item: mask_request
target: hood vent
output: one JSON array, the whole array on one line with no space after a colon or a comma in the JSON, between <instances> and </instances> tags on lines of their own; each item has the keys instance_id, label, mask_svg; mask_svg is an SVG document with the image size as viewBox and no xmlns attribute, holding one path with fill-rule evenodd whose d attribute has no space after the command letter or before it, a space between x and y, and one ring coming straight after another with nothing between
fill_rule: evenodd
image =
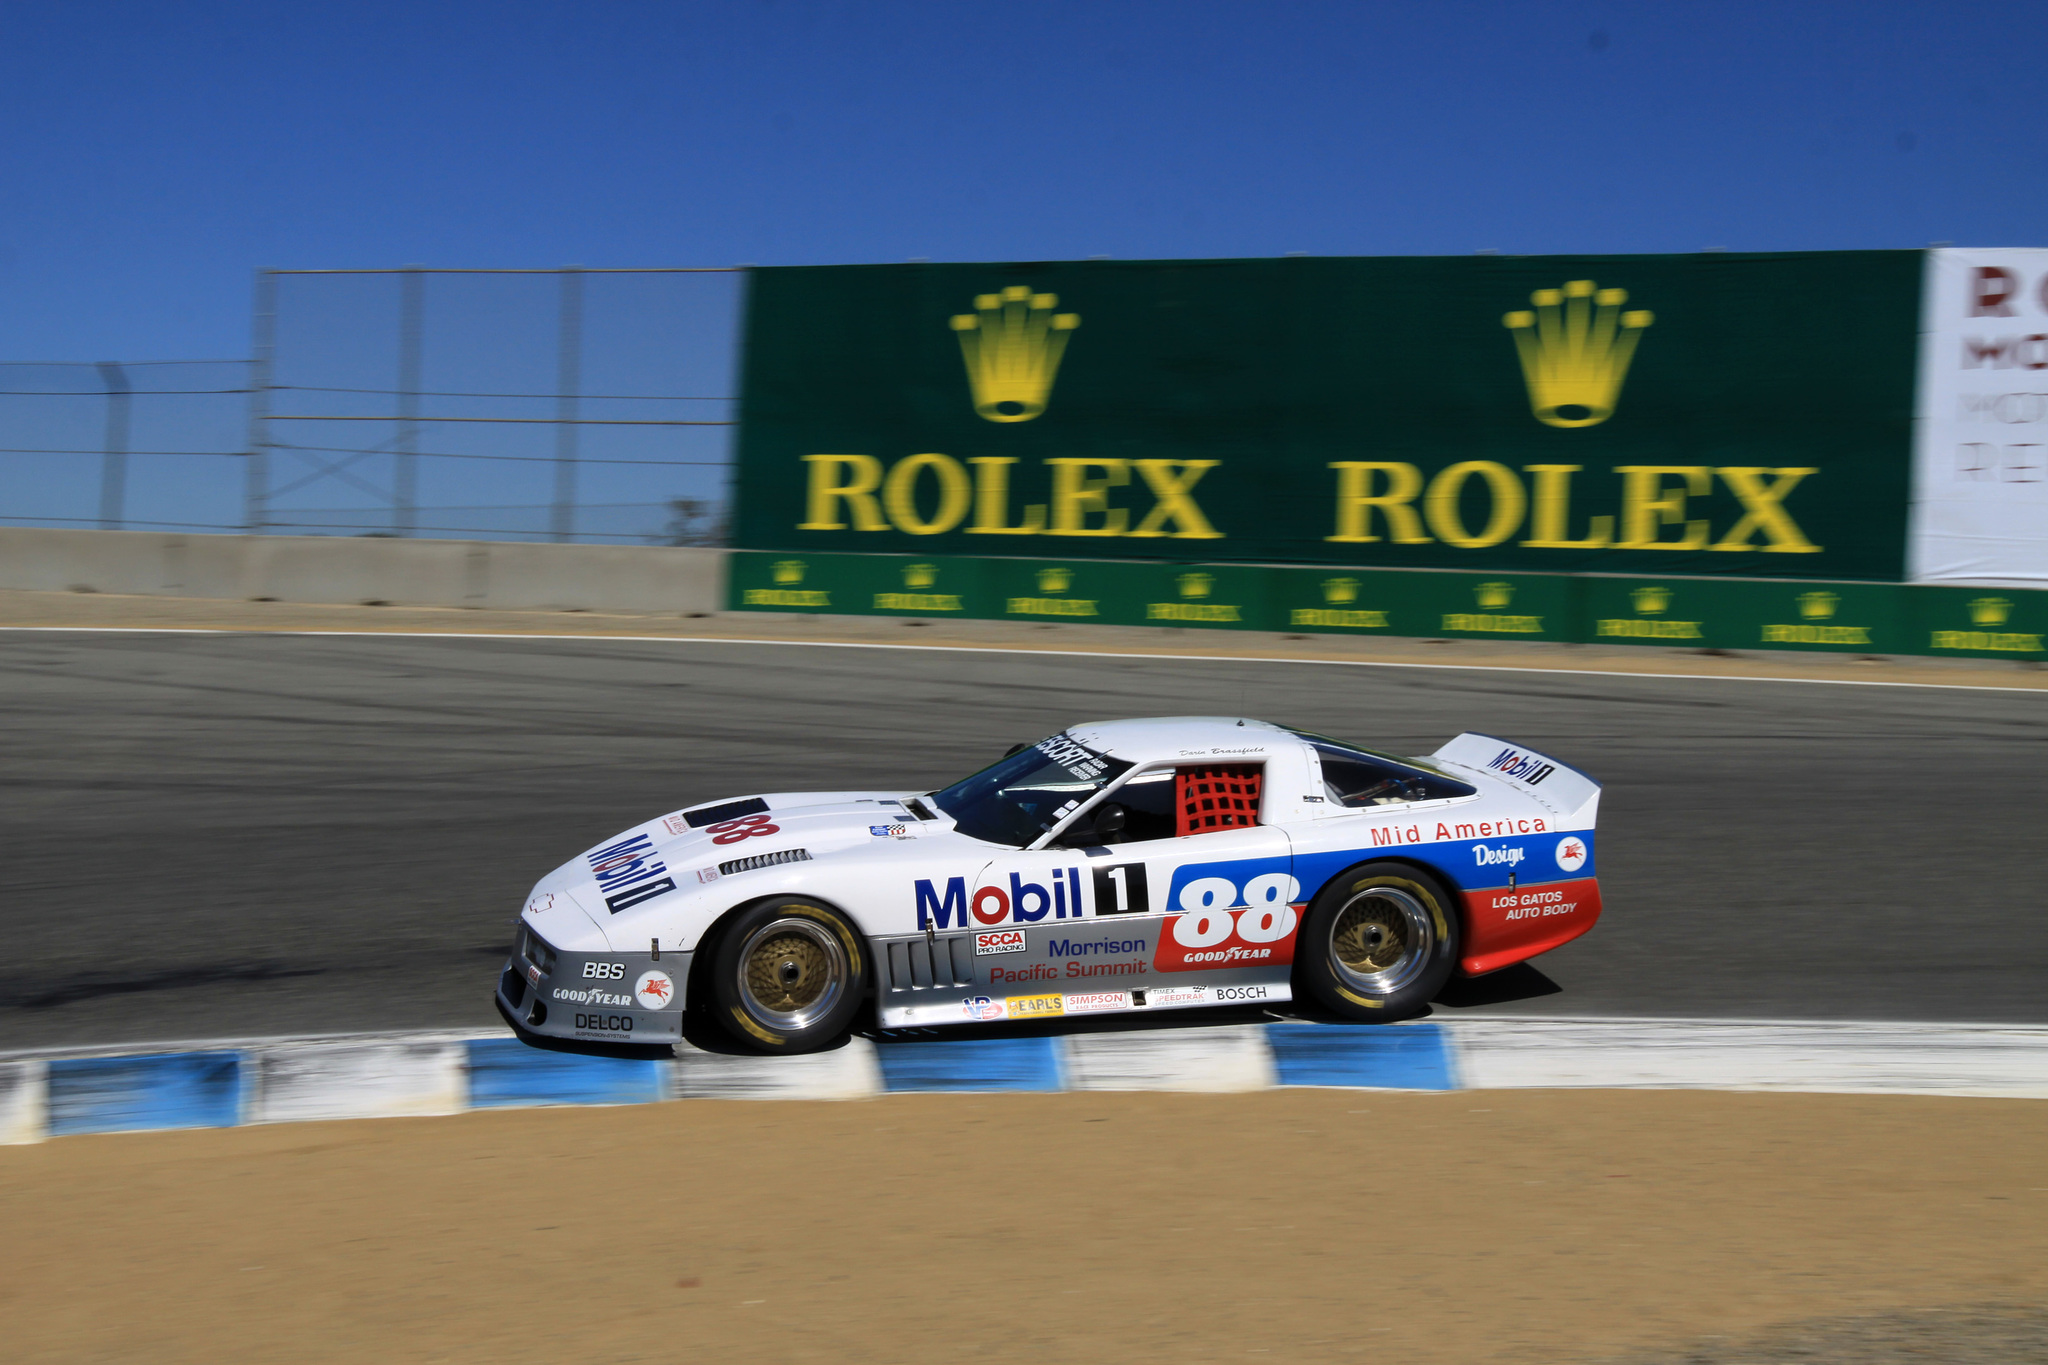
<instances>
[{"instance_id":1,"label":"hood vent","mask_svg":"<svg viewBox=\"0 0 2048 1365\"><path fill-rule=\"evenodd\" d=\"M811 860L811 856L805 849L792 849L757 855L721 863L718 869L721 875L728 875L777 865Z\"/></svg>"},{"instance_id":2,"label":"hood vent","mask_svg":"<svg viewBox=\"0 0 2048 1365\"><path fill-rule=\"evenodd\" d=\"M769 809L767 803L762 798L749 798L684 812L684 819L690 828L699 828L748 815L763 813Z\"/></svg>"}]
</instances>

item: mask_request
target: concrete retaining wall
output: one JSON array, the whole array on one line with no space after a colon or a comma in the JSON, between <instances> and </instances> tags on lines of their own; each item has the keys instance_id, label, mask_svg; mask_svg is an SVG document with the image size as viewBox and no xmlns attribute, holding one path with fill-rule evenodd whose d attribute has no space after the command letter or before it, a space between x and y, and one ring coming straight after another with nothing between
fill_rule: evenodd
<instances>
[{"instance_id":1,"label":"concrete retaining wall","mask_svg":"<svg viewBox=\"0 0 2048 1365\"><path fill-rule=\"evenodd\" d=\"M726 593L726 553L720 549L328 537L212 535L0 527L0 588L336 604L362 603L507 609L567 609L681 612L722 610Z\"/></svg>"}]
</instances>

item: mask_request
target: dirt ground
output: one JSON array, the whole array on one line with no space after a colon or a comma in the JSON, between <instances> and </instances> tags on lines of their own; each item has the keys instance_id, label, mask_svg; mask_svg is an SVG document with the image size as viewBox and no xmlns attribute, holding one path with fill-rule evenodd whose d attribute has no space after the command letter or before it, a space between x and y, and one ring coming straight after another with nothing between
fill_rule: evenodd
<instances>
[{"instance_id":1,"label":"dirt ground","mask_svg":"<svg viewBox=\"0 0 2048 1365\"><path fill-rule=\"evenodd\" d=\"M1237 1095L1112 1094L899 1096L855 1103L689 1102L630 1108L482 1112L453 1117L73 1138L0 1151L0 1219L11 1255L0 1285L0 1354L12 1361L616 1361L867 1362L1236 1360L1458 1362L1817 1358L1843 1365L1883 1358L1889 1341L1916 1360L2034 1360L2047 1341L2037 1310L2048 1298L2048 1104L2036 1101L1624 1091L1415 1094L1293 1090ZM1761 1338L1764 1355L1716 1347Z\"/></svg>"},{"instance_id":2,"label":"dirt ground","mask_svg":"<svg viewBox=\"0 0 2048 1365\"><path fill-rule=\"evenodd\" d=\"M1863 656L1829 651L1727 651L1638 646L1324 635L1202 629L746 612L684 614L482 610L407 606L333 605L99 594L0 590L0 627L125 628L543 635L768 640L1447 665L1727 677L1785 678L2048 689L2048 669L2030 661L1904 656Z\"/></svg>"}]
</instances>

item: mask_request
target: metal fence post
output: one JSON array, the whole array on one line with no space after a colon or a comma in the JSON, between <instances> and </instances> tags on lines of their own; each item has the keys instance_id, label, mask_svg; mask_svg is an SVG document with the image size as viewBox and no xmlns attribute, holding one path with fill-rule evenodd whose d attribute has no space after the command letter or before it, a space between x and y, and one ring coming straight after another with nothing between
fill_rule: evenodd
<instances>
[{"instance_id":1,"label":"metal fence post","mask_svg":"<svg viewBox=\"0 0 2048 1365\"><path fill-rule=\"evenodd\" d=\"M123 530L131 395L131 387L120 364L115 362L99 362L97 367L107 394L107 409L104 442L99 524L102 530Z\"/></svg>"},{"instance_id":2,"label":"metal fence post","mask_svg":"<svg viewBox=\"0 0 2048 1365\"><path fill-rule=\"evenodd\" d=\"M394 530L398 536L413 536L417 523L417 438L421 376L421 353L424 269L416 265L401 270L400 354L398 383L399 415L393 489Z\"/></svg>"},{"instance_id":3,"label":"metal fence post","mask_svg":"<svg viewBox=\"0 0 2048 1365\"><path fill-rule=\"evenodd\" d=\"M260 269L256 272L252 321L252 354L249 377L249 422L245 493L245 533L262 534L267 522L269 447L269 405L276 320L277 280L275 271Z\"/></svg>"},{"instance_id":4,"label":"metal fence post","mask_svg":"<svg viewBox=\"0 0 2048 1365\"><path fill-rule=\"evenodd\" d=\"M558 366L555 477L550 523L551 540L566 543L574 539L577 478L582 320L582 267L569 265L559 273L560 295L558 329Z\"/></svg>"}]
</instances>

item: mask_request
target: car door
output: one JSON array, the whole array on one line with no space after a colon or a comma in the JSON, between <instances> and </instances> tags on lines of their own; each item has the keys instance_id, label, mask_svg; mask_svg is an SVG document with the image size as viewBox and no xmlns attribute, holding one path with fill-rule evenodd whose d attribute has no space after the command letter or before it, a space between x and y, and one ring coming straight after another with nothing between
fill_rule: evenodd
<instances>
[{"instance_id":1,"label":"car door","mask_svg":"<svg viewBox=\"0 0 2048 1365\"><path fill-rule=\"evenodd\" d=\"M979 876L972 911L977 922L977 956L987 963L989 992L1007 996L1005 1018L1287 999L1291 951L1299 913L1289 840L1282 829L1256 822L1260 804L1260 764L1166 766L1138 772L1110 795L1128 816L1125 831L1093 843L1086 827L1068 836L1075 845L999 854Z\"/></svg>"}]
</instances>

